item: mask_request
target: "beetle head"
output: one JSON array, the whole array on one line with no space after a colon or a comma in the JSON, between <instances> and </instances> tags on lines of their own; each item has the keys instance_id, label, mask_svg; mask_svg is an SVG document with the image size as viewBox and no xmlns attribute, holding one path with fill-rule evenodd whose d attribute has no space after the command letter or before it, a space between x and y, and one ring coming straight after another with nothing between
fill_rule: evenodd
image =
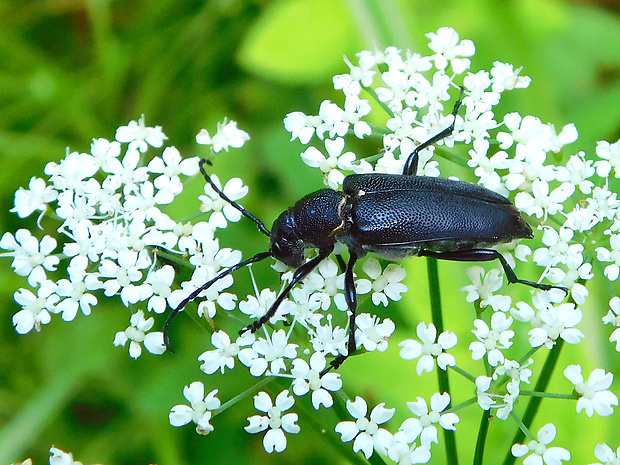
<instances>
[{"instance_id":1,"label":"beetle head","mask_svg":"<svg viewBox=\"0 0 620 465\"><path fill-rule=\"evenodd\" d=\"M270 252L273 257L282 262L288 266L297 268L303 263L305 246L296 231L293 211L289 209L281 214L275 221L271 230L271 241Z\"/></svg>"}]
</instances>

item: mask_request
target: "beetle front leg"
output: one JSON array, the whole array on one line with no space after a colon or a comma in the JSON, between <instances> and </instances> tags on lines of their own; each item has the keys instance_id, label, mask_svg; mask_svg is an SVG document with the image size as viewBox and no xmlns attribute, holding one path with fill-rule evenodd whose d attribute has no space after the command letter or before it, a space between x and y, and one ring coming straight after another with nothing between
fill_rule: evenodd
<instances>
[{"instance_id":1,"label":"beetle front leg","mask_svg":"<svg viewBox=\"0 0 620 465\"><path fill-rule=\"evenodd\" d=\"M326 258L331 254L332 249L328 249L324 250L320 250L318 256L308 261L297 268L290 282L280 294L265 314L260 319L255 321L239 331L239 335L249 331L254 333L271 319L275 315L278 308L295 285L296 285L300 282Z\"/></svg>"},{"instance_id":2,"label":"beetle front leg","mask_svg":"<svg viewBox=\"0 0 620 465\"><path fill-rule=\"evenodd\" d=\"M437 259L455 261L488 261L499 260L504 270L507 279L510 284L514 283L518 283L542 290L560 289L568 294L568 289L564 287L538 283L518 278L516 274L503 255L496 250L492 249L472 249L449 252L436 252L428 250L423 250L418 254L419 256L432 257Z\"/></svg>"},{"instance_id":3,"label":"beetle front leg","mask_svg":"<svg viewBox=\"0 0 620 465\"><path fill-rule=\"evenodd\" d=\"M356 345L355 336L356 324L357 296L354 279L354 266L359 257L358 253L354 250L350 248L350 256L345 273L345 281L344 285L345 299L350 313L349 318L349 330L347 348L347 354L336 357L331 363L331 367L336 369L350 356L356 351Z\"/></svg>"}]
</instances>

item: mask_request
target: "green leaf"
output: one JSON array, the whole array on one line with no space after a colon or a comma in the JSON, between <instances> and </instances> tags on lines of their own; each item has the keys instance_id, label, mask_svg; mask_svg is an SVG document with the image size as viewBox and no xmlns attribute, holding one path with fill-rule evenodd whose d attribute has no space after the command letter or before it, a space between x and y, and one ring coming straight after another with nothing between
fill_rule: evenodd
<instances>
[{"instance_id":1,"label":"green leaf","mask_svg":"<svg viewBox=\"0 0 620 465\"><path fill-rule=\"evenodd\" d=\"M283 0L274 3L265 9L249 32L239 50L237 59L241 65L250 72L275 81L298 84L320 82L342 69L342 59L344 54L354 55L359 47L359 39L345 2L341 0Z\"/></svg>"}]
</instances>

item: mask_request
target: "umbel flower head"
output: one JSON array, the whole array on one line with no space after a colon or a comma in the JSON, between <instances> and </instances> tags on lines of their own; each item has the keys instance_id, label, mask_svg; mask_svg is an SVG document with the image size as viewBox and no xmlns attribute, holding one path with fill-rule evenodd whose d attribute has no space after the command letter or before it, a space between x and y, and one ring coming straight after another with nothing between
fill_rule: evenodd
<instances>
[{"instance_id":1,"label":"umbel flower head","mask_svg":"<svg viewBox=\"0 0 620 465\"><path fill-rule=\"evenodd\" d=\"M444 156L460 144L461 164L472 172L471 180L513 202L543 242L508 243L496 247L510 269L531 261L524 271L557 287L533 288L525 301L505 287L507 266L473 266L467 271L461 313L471 309L471 325L457 328L449 318L443 330L437 321L417 325L418 341L403 337L401 357L411 361L411 401L393 409L378 401L370 413L362 396L346 397L347 381L330 363L356 346L354 357L368 351L384 352L403 331L398 318L379 318L372 306L383 307L401 299L413 284L402 265L367 256L347 275L340 247L299 281L300 272L277 261L268 272L281 273L281 290L266 289L252 274L253 290L241 289L233 271L252 262L242 251L222 247L217 235L244 218L253 219L265 235L270 231L240 204L249 191L240 178L226 179L204 173L206 181L191 218L178 217L174 208L185 182L211 163L183 157L159 127L147 127L144 117L118 129L114 140L94 139L88 152L69 151L59 163L51 162L23 188L16 191L13 211L21 218L37 215L39 229L5 232L0 241L15 273L26 282L13 296L20 308L13 317L13 325L20 335L63 321L89 316L103 300L115 297L118 307L128 309L129 324L117 332L112 344L128 347L130 357L164 354L163 317L181 310L196 313L211 333L199 358L201 374L210 377L187 385L182 393L190 405L176 404L168 414L173 427L193 423L200 435L212 433L219 413L252 396L258 415L248 415L247 433L261 434L266 452L283 452L305 423L296 412L340 415L325 432L351 445L351 453L379 454L402 463L427 463L442 437L438 429L452 435L461 418L455 411L467 407L491 411L500 422L516 418L519 397L533 393L520 388L540 366L530 355L537 351L549 354L566 344L579 344L588 336L580 325L589 296L588 282L596 278L616 281L620 264L620 202L609 186L609 177L619 177L620 143L600 142L594 155L570 152L566 147L577 139L577 130L572 123L558 129L532 115L496 112L503 93L528 88L530 80L519 67L497 61L487 70L471 69L476 46L449 27L428 34L430 53L392 48L358 53L355 59L344 58L350 71L333 77L334 88L342 93L342 102L322 101L315 116L293 111L284 118L284 128L306 146L298 161L316 169L317 180L338 191L349 174L402 174L410 155L418 148L417 176L450 176ZM576 401L578 413L612 415L618 399L611 391L612 375L596 368L585 382L579 366L571 365L564 372L577 394L558 394L565 402ZM525 463L558 463L571 457L566 449L549 446L557 431L550 422L534 436L524 424L530 442L506 445L515 457L525 457ZM212 133L201 129L195 141L210 152L204 157L232 156L250 140L248 134L227 118ZM428 402L414 390L437 363L440 378L453 370L471 382L471 391L434 393ZM233 370L245 370L256 383L237 392L210 387ZM609 295L610 309L602 322L619 327L620 300ZM358 153L348 145L351 139L365 139L365 148L375 142L373 153ZM351 319L352 288L359 299L356 320ZM399 408L405 419L396 430L390 423ZM305 264L322 257L315 250L305 250ZM517 339L530 341L522 354ZM612 454L600 445L596 457ZM272 251L257 255L257 261L270 257ZM616 329L609 340L620 342ZM465 371L474 361L480 369ZM268 313L275 301L277 312Z\"/></svg>"}]
</instances>

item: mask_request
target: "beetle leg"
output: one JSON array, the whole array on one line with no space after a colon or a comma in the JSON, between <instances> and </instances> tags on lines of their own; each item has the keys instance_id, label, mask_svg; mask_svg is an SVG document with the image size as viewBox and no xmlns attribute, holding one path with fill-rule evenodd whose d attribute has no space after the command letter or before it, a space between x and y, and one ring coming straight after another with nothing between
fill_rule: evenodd
<instances>
[{"instance_id":1,"label":"beetle leg","mask_svg":"<svg viewBox=\"0 0 620 465\"><path fill-rule=\"evenodd\" d=\"M415 148L413 152L409 156L403 168L403 175L416 175L419 158L419 152L433 144L451 135L454 130L456 118L457 115L463 100L464 88L460 86L460 94L458 99L455 103L452 113L453 117L453 121L449 126Z\"/></svg>"},{"instance_id":2,"label":"beetle leg","mask_svg":"<svg viewBox=\"0 0 620 465\"><path fill-rule=\"evenodd\" d=\"M346 271L346 264L342 256L343 255L337 254L336 257L337 262L341 271L341 273Z\"/></svg>"},{"instance_id":3,"label":"beetle leg","mask_svg":"<svg viewBox=\"0 0 620 465\"><path fill-rule=\"evenodd\" d=\"M295 285L304 279L321 262L331 254L333 247L331 249L319 250L319 254L314 258L306 262L296 269L290 282L280 294L265 314L260 319L255 321L244 328L238 334L242 334L248 331L254 333L274 316L278 308Z\"/></svg>"},{"instance_id":4,"label":"beetle leg","mask_svg":"<svg viewBox=\"0 0 620 465\"><path fill-rule=\"evenodd\" d=\"M347 348L347 354L336 357L331 363L331 367L336 369L350 356L356 351L356 346L355 335L356 325L357 295L355 287L354 277L353 273L355 264L359 257L358 253L354 249L350 249L350 255L345 274L345 290L344 288L345 299L350 313L349 318L349 330Z\"/></svg>"},{"instance_id":5,"label":"beetle leg","mask_svg":"<svg viewBox=\"0 0 620 465\"><path fill-rule=\"evenodd\" d=\"M195 290L187 297L179 303L169 315L163 328L163 339L168 351L174 353L173 347L171 345L169 339L169 329L173 320L180 311L190 302L199 296L203 292L211 287L216 282L223 278L248 265L262 260L271 256L271 252L261 252L250 258L226 269L210 280Z\"/></svg>"},{"instance_id":6,"label":"beetle leg","mask_svg":"<svg viewBox=\"0 0 620 465\"><path fill-rule=\"evenodd\" d=\"M503 255L496 250L492 249L472 249L466 250L447 252L436 252L428 250L423 250L417 255L421 256L432 257L437 259L455 261L486 261L499 260L503 268L507 279L510 284L514 283L518 283L542 290L560 289L568 294L568 289L564 287L538 283L518 278L516 274Z\"/></svg>"}]
</instances>

